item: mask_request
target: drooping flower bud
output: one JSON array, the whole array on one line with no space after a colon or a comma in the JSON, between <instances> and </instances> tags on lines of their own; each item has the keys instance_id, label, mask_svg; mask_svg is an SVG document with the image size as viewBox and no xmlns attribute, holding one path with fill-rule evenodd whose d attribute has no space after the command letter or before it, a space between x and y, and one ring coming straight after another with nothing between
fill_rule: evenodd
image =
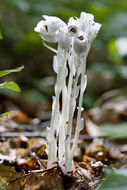
<instances>
[{"instance_id":1,"label":"drooping flower bud","mask_svg":"<svg viewBox=\"0 0 127 190\"><path fill-rule=\"evenodd\" d=\"M77 54L81 54L85 52L83 51L85 51L87 47L89 42L87 34L86 34L82 32L80 32L78 37L76 39L75 37L74 44L74 49Z\"/></svg>"},{"instance_id":2,"label":"drooping flower bud","mask_svg":"<svg viewBox=\"0 0 127 190\"><path fill-rule=\"evenodd\" d=\"M65 50L67 53L69 51L71 46L71 42L72 40L68 34L68 30L67 26L65 27L61 27L59 33L58 41L61 48Z\"/></svg>"},{"instance_id":3,"label":"drooping flower bud","mask_svg":"<svg viewBox=\"0 0 127 190\"><path fill-rule=\"evenodd\" d=\"M46 41L50 42L54 42L54 43L58 42L58 38L59 30L60 27L66 26L66 25L62 20L57 17L48 16L44 15L43 18L46 19L39 22L38 23L34 30L39 33L40 33L41 38Z\"/></svg>"},{"instance_id":4,"label":"drooping flower bud","mask_svg":"<svg viewBox=\"0 0 127 190\"><path fill-rule=\"evenodd\" d=\"M89 23L93 22L94 18L95 17L91 14L83 12L81 12L79 22L80 22L79 29L84 32L85 32L86 29L89 25Z\"/></svg>"},{"instance_id":5,"label":"drooping flower bud","mask_svg":"<svg viewBox=\"0 0 127 190\"><path fill-rule=\"evenodd\" d=\"M60 18L53 16L49 16L43 15L43 17L45 20L45 24L47 28L47 32L52 33L57 32L58 31L60 27L66 26L66 25Z\"/></svg>"},{"instance_id":6,"label":"drooping flower bud","mask_svg":"<svg viewBox=\"0 0 127 190\"><path fill-rule=\"evenodd\" d=\"M68 22L68 32L70 36L77 36L78 35L79 27L79 23L77 18L77 20L72 17L71 17Z\"/></svg>"},{"instance_id":7,"label":"drooping flower bud","mask_svg":"<svg viewBox=\"0 0 127 190\"><path fill-rule=\"evenodd\" d=\"M101 24L97 23L93 23L89 32L89 40L92 44L92 42L96 37L101 27Z\"/></svg>"}]
</instances>

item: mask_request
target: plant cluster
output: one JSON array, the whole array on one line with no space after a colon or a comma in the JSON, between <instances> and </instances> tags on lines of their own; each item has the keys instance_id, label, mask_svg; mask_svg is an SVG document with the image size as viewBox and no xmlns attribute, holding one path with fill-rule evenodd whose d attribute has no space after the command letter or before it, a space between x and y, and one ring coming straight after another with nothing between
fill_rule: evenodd
<instances>
[{"instance_id":1,"label":"plant cluster","mask_svg":"<svg viewBox=\"0 0 127 190\"><path fill-rule=\"evenodd\" d=\"M67 24L57 17L53 16L43 16L44 20L40 21L35 28L35 31L38 32L43 40L48 42L57 43L58 45L57 51L44 43L44 45L56 53L53 60L53 68L57 75L55 87L55 94L53 98L51 125L50 125L48 141L49 142L48 149L48 168L53 167L57 159L57 150L58 154L59 164L62 170L67 173L74 171L73 156L75 150L77 146L79 134L84 124L83 118L81 118L81 113L83 109L82 105L83 95L86 88L87 83L86 68L86 59L90 49L91 44L97 35L101 26L100 24L95 22L92 14L81 12L80 18L75 18L71 17ZM72 126L74 114L77 108L77 120L76 127L73 144L71 144ZM59 139L59 144L57 147L57 136ZM78 98L79 99L78 106L76 103Z\"/></svg>"}]
</instances>

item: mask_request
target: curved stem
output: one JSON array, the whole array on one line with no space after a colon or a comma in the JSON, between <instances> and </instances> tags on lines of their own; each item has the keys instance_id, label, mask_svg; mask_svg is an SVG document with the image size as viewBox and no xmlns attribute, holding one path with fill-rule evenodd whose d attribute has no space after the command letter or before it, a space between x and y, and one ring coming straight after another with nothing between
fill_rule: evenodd
<instances>
[{"instance_id":1,"label":"curved stem","mask_svg":"<svg viewBox=\"0 0 127 190\"><path fill-rule=\"evenodd\" d=\"M66 53L64 53L62 58L61 59L61 63L58 64L60 64L58 73L57 78L57 80L56 85L58 86L58 90L56 94L54 109L51 120L50 129L50 139L49 144L48 161L48 166L46 167L50 168L53 167L53 164L56 160L57 154L56 156L57 152L57 140L56 136L58 124L59 110L59 103L60 95L62 88L60 87L62 78L61 76L64 68L64 65L66 61ZM58 53L58 59L60 58L61 54L59 55Z\"/></svg>"},{"instance_id":2,"label":"curved stem","mask_svg":"<svg viewBox=\"0 0 127 190\"><path fill-rule=\"evenodd\" d=\"M66 149L65 147L66 153L66 162L65 164L66 168L66 172L71 171L72 169L72 161L68 161L71 160L70 157L70 150L71 146L70 148L71 140L72 127L73 115L73 109L74 93L75 89L77 86L79 75L79 59L77 60L78 64L77 62L78 67L76 68L77 70L75 78L73 80L73 74L72 76L70 72L70 78L71 84L70 88L71 88L70 92L71 92L68 96L70 95L70 100L68 106L69 104L69 110L68 125L66 135L65 145ZM72 67L70 71L71 73L72 71Z\"/></svg>"},{"instance_id":3,"label":"curved stem","mask_svg":"<svg viewBox=\"0 0 127 190\"><path fill-rule=\"evenodd\" d=\"M79 134L80 130L79 128L80 124L81 112L82 105L83 97L84 90L83 92L80 88L79 104L78 107L77 121L76 125L76 129L74 139L74 141L71 152L73 152L70 154L74 154L73 153L76 148L78 141ZM85 60L84 65L82 62L81 77L81 86L83 82L86 69L86 57Z\"/></svg>"}]
</instances>

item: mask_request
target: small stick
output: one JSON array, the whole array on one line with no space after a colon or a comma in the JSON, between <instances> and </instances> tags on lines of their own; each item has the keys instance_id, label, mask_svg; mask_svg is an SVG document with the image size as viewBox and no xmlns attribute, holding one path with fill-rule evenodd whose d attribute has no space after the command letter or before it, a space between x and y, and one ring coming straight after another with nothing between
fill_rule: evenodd
<instances>
[{"instance_id":1,"label":"small stick","mask_svg":"<svg viewBox=\"0 0 127 190\"><path fill-rule=\"evenodd\" d=\"M23 135L29 138L46 138L46 134L45 133L35 132L3 132L1 133L0 134L0 138L15 138L21 135ZM86 134L81 134L80 136L79 134L79 139L84 140L90 140L94 139L94 137L92 137ZM95 138L105 138L107 136L103 137L105 136L100 136ZM74 138L74 135L72 135L72 142Z\"/></svg>"},{"instance_id":2,"label":"small stick","mask_svg":"<svg viewBox=\"0 0 127 190\"><path fill-rule=\"evenodd\" d=\"M34 173L34 174L37 173L35 174L39 173L43 173L51 170L55 168L59 169L61 172L62 172L59 166L57 165L53 167L52 168L43 170L44 169L30 171L29 173L25 174L22 176L18 177L11 181L7 183L8 186L16 181L26 177Z\"/></svg>"}]
</instances>

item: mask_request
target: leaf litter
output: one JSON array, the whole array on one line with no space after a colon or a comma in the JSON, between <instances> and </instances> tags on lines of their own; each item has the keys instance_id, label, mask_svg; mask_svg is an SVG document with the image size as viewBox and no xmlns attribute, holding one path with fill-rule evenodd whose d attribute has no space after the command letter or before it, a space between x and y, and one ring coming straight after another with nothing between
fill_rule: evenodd
<instances>
[{"instance_id":1,"label":"leaf litter","mask_svg":"<svg viewBox=\"0 0 127 190\"><path fill-rule=\"evenodd\" d=\"M74 158L75 172L67 175L63 173L57 162L56 161L56 166L48 170L46 169L47 165L47 155L46 150L47 146L46 133L46 127L49 126L49 122L43 120L37 119L33 119L28 116L24 112L18 111L14 114L0 120L0 189L5 190L17 189L32 190L39 190L43 189L45 190L56 189L60 190L65 189L85 189L94 189L102 182L105 177L104 172L105 168L110 168L123 169L127 167L127 146L126 139L108 139L106 135L97 135L101 133L97 132L95 136L89 136L87 129L92 123L92 128L94 125L100 129L99 122L95 122L97 112L89 110L91 111L86 114L84 111L83 114L87 115L87 119L91 122L85 122L86 128L82 130L79 140L79 145L75 151ZM100 116L100 117L102 121L102 116Z\"/></svg>"}]
</instances>

